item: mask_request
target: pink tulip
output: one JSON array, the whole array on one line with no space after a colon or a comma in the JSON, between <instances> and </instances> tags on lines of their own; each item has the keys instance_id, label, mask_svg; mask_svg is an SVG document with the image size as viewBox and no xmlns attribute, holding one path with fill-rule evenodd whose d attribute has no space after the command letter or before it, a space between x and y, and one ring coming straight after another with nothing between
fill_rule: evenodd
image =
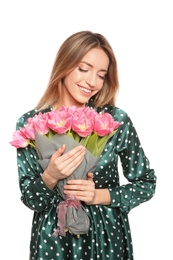
<instances>
[{"instance_id":1,"label":"pink tulip","mask_svg":"<svg viewBox=\"0 0 173 260\"><path fill-rule=\"evenodd\" d=\"M55 132L59 134L63 134L67 132L67 131L71 129L71 117L68 116L66 112L67 111L57 111L53 113L52 112L52 116L49 120L48 118L48 127L54 131Z\"/></svg>"},{"instance_id":2,"label":"pink tulip","mask_svg":"<svg viewBox=\"0 0 173 260\"><path fill-rule=\"evenodd\" d=\"M17 148L24 148L28 146L28 144L29 140L25 137L23 135L21 131L19 130L18 130L14 132L13 135L13 139L10 143L11 145Z\"/></svg>"},{"instance_id":3,"label":"pink tulip","mask_svg":"<svg viewBox=\"0 0 173 260\"><path fill-rule=\"evenodd\" d=\"M33 124L29 123L31 124L27 124L26 127L21 128L20 130L22 134L26 139L35 140L35 130L33 126Z\"/></svg>"},{"instance_id":4,"label":"pink tulip","mask_svg":"<svg viewBox=\"0 0 173 260\"><path fill-rule=\"evenodd\" d=\"M48 119L46 115L41 113L41 111L39 114L34 116L32 122L33 130L34 128L36 133L37 132L40 134L46 135L49 131L48 123Z\"/></svg>"},{"instance_id":5,"label":"pink tulip","mask_svg":"<svg viewBox=\"0 0 173 260\"><path fill-rule=\"evenodd\" d=\"M75 111L79 109L78 107L74 106L67 107L63 106L60 108L60 111L63 111L67 113L67 115L71 117L74 113Z\"/></svg>"},{"instance_id":6,"label":"pink tulip","mask_svg":"<svg viewBox=\"0 0 173 260\"><path fill-rule=\"evenodd\" d=\"M94 125L93 119L92 117L90 118L87 116L85 112L86 112L85 109L79 109L74 112L72 122L72 126L71 126L73 131L77 133L79 136L84 137L85 137L92 133Z\"/></svg>"},{"instance_id":7,"label":"pink tulip","mask_svg":"<svg viewBox=\"0 0 173 260\"><path fill-rule=\"evenodd\" d=\"M122 124L116 121L114 121L113 117L108 113L104 113L104 112L100 114L97 114L95 118L94 131L96 133L100 136L104 136L111 133L121 125Z\"/></svg>"}]
</instances>

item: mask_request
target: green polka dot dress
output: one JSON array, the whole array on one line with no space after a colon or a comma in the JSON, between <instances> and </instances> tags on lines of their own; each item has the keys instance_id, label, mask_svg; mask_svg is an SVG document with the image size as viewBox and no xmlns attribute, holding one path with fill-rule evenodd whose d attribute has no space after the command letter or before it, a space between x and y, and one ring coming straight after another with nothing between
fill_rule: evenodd
<instances>
[{"instance_id":1,"label":"green polka dot dress","mask_svg":"<svg viewBox=\"0 0 173 260\"><path fill-rule=\"evenodd\" d=\"M92 260L133 260L133 251L131 235L128 218L128 214L131 209L152 198L155 192L156 177L153 169L150 168L149 162L142 148L135 129L131 120L125 112L117 107L106 106L97 110L99 112L102 110L111 113L115 120L122 123L115 135L108 141L101 156L97 167L94 173L94 180L96 188L106 188L110 191L111 201L109 206L96 205L88 206L84 205L90 221L89 233L78 237L67 232L65 237L59 235L56 238L52 236L54 229L57 229L57 219L56 208L61 199L56 189L52 190L48 189L41 177L42 169L38 162L38 157L35 150L30 147L17 149L17 159L22 202L33 211L33 217L30 247L30 255L27 257L31 260ZM17 123L17 129L24 126L28 118L33 116L39 111L33 110L21 116ZM119 182L118 165L118 158L120 158L124 175L129 183L121 186ZM41 112L46 112L52 110L49 108Z\"/></svg>"}]
</instances>

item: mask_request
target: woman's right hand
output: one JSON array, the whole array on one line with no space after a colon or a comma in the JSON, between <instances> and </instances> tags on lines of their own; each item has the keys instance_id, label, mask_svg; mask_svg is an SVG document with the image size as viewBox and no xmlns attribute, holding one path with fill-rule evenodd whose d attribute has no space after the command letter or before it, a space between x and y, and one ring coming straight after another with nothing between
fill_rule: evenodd
<instances>
[{"instance_id":1,"label":"woman's right hand","mask_svg":"<svg viewBox=\"0 0 173 260\"><path fill-rule=\"evenodd\" d=\"M53 189L56 184L59 180L67 178L67 177L73 173L76 168L80 165L84 158L86 152L86 148L82 146L78 146L65 153L64 154L66 147L64 143L53 155L52 155L47 168L42 175L42 178L45 183L48 187L48 188Z\"/></svg>"}]
</instances>

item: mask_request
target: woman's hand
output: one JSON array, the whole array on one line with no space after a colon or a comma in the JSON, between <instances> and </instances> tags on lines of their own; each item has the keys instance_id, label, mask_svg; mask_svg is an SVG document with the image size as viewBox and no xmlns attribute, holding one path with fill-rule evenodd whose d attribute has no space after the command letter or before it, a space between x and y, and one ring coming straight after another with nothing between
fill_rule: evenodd
<instances>
[{"instance_id":1,"label":"woman's hand","mask_svg":"<svg viewBox=\"0 0 173 260\"><path fill-rule=\"evenodd\" d=\"M50 160L47 168L42 175L42 178L46 185L51 189L53 189L56 184L59 180L64 179L73 173L83 160L86 152L86 148L82 146L78 146L65 153L64 154L66 146L62 145L52 156Z\"/></svg>"},{"instance_id":2,"label":"woman's hand","mask_svg":"<svg viewBox=\"0 0 173 260\"><path fill-rule=\"evenodd\" d=\"M93 198L94 200L95 192L95 184L93 181L93 175L90 171L87 175L87 180L79 179L74 179L68 180L66 185L64 185L64 194L67 195L73 195L79 200L84 202L88 205L92 204Z\"/></svg>"},{"instance_id":3,"label":"woman's hand","mask_svg":"<svg viewBox=\"0 0 173 260\"><path fill-rule=\"evenodd\" d=\"M87 180L79 180L74 179L68 180L66 185L64 187L64 194L67 195L73 195L79 200L85 202L86 205L110 205L111 201L110 193L108 189L107 188L103 189L97 189L95 188L95 184L93 180L93 175L90 171L87 175Z\"/></svg>"}]
</instances>

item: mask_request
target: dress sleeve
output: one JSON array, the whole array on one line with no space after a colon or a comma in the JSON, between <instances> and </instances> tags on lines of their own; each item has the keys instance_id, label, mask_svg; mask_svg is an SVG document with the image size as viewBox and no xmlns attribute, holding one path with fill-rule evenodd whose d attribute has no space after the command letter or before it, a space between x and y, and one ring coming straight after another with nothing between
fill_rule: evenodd
<instances>
[{"instance_id":1,"label":"dress sleeve","mask_svg":"<svg viewBox=\"0 0 173 260\"><path fill-rule=\"evenodd\" d=\"M56 191L54 190L50 190L45 184L42 179L41 175L43 171L41 167L38 162L38 156L35 150L35 149L30 146L29 146L25 148L18 148L17 151L17 161L19 181L19 184L21 192L21 199L24 204L31 209L35 211L40 212L47 209L53 201L54 200L58 201L60 198ZM27 120L26 115L21 117L18 121L16 125L16 130L17 130L21 127L23 127Z\"/></svg>"},{"instance_id":2,"label":"dress sleeve","mask_svg":"<svg viewBox=\"0 0 173 260\"><path fill-rule=\"evenodd\" d=\"M150 168L150 163L144 152L139 140L137 133L129 116L123 111L119 111L118 115L116 115L116 120L121 121L122 125L121 125L117 135L115 135L115 141L116 151L120 158L124 176L128 181L128 183L114 188L109 188L111 199L111 207L119 207L122 212L129 213L130 210L135 207L142 203L147 201L152 198L155 192L156 184L156 180L155 171Z\"/></svg>"}]
</instances>

